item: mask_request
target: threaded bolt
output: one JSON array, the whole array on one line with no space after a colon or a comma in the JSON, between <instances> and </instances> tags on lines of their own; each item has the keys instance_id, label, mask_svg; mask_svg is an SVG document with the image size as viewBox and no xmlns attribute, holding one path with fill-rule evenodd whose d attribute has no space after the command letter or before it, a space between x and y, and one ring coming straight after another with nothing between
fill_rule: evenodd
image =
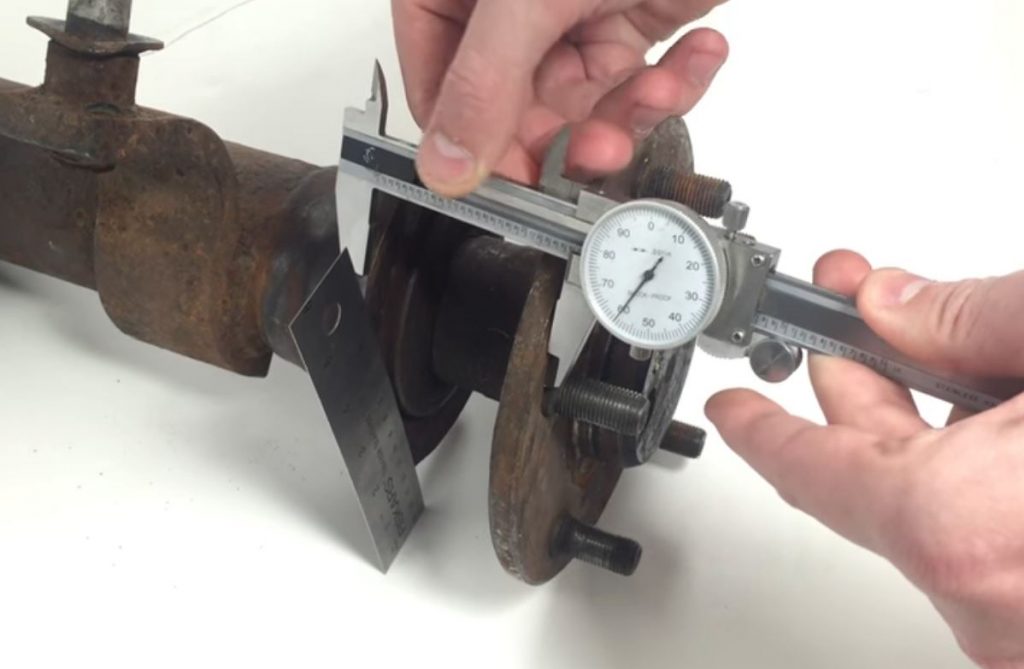
<instances>
[{"instance_id":1,"label":"threaded bolt","mask_svg":"<svg viewBox=\"0 0 1024 669\"><path fill-rule=\"evenodd\" d=\"M635 572L642 554L642 548L636 541L608 533L568 516L559 527L552 547L555 554L566 555L621 575L630 576Z\"/></svg>"},{"instance_id":2,"label":"threaded bolt","mask_svg":"<svg viewBox=\"0 0 1024 669\"><path fill-rule=\"evenodd\" d=\"M720 218L724 215L726 207L732 199L732 186L726 181L698 174L685 173L680 170L663 167L655 167L644 172L635 185L633 196L637 198L654 198L672 200L688 206L699 214L709 218Z\"/></svg>"},{"instance_id":3,"label":"threaded bolt","mask_svg":"<svg viewBox=\"0 0 1024 669\"><path fill-rule=\"evenodd\" d=\"M548 389L544 396L544 411L546 415L558 415L577 420L622 435L634 437L640 434L647 425L651 407L649 399L642 394L628 389L594 380L586 379L577 381L570 381L555 389Z\"/></svg>"},{"instance_id":4,"label":"threaded bolt","mask_svg":"<svg viewBox=\"0 0 1024 669\"><path fill-rule=\"evenodd\" d=\"M698 459L702 454L705 446L707 434L703 429L673 420L668 430L660 445L661 449L679 456L692 459Z\"/></svg>"},{"instance_id":5,"label":"threaded bolt","mask_svg":"<svg viewBox=\"0 0 1024 669\"><path fill-rule=\"evenodd\" d=\"M76 34L91 34L99 31L112 33L123 37L128 34L132 7L132 0L69 0L67 14L67 28L69 32Z\"/></svg>"}]
</instances>

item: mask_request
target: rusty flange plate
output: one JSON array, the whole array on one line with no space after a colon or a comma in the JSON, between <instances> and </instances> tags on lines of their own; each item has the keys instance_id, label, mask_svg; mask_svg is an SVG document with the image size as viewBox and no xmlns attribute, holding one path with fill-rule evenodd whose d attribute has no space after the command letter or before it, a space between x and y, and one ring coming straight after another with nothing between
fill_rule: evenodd
<instances>
[{"instance_id":1,"label":"rusty flange plate","mask_svg":"<svg viewBox=\"0 0 1024 669\"><path fill-rule=\"evenodd\" d=\"M617 458L590 458L571 446L572 421L558 417L546 417L542 411L542 399L549 377L547 372L549 344L554 310L563 281L564 264L552 258L539 256L533 284L524 309L505 380L495 429L491 465L490 492L490 513L492 540L500 562L509 573L530 584L539 584L549 580L565 567L569 558L551 552L552 540L562 520L568 515L587 523L595 523L608 501L622 470Z\"/></svg>"},{"instance_id":2,"label":"rusty flange plate","mask_svg":"<svg viewBox=\"0 0 1024 669\"><path fill-rule=\"evenodd\" d=\"M596 326L567 378L588 377L640 391L651 397L655 407L650 426L638 440L618 436L560 417L546 417L541 409L548 378L548 358L553 314L564 277L564 265L547 257L539 261L517 334L502 391L495 431L491 463L490 510L492 541L501 564L509 573L530 584L542 584L557 575L571 558L551 549L554 538L567 515L587 524L596 523L608 502L625 465L635 465L660 442L667 429L688 371L693 347L655 357L642 363L629 357L629 348ZM604 183L605 191L627 198L639 171L655 165L670 166L683 172L693 172L693 152L685 123L679 118L663 123L643 146L631 168Z\"/></svg>"}]
</instances>

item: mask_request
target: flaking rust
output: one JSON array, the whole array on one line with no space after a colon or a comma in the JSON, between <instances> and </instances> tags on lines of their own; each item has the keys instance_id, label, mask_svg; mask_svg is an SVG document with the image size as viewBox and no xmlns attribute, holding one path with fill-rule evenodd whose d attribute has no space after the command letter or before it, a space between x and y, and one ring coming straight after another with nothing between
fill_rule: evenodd
<instances>
[{"instance_id":1,"label":"flaking rust","mask_svg":"<svg viewBox=\"0 0 1024 669\"><path fill-rule=\"evenodd\" d=\"M37 88L0 80L0 259L97 291L105 310L118 328L135 338L239 374L264 376L274 355L300 365L304 361L288 327L340 256L340 233L366 224L362 262L366 315L381 353L381 372L394 408L368 430L379 440L397 436L415 463L427 457L445 438L474 391L501 402L493 443L489 500L493 545L503 566L514 576L535 585L553 577L574 557L588 558L567 542L564 528L597 522L623 470L622 451L638 448L627 438L545 412L544 399L560 365L573 367L570 376L590 378L648 394L661 361L638 361L600 329L595 330L578 360L555 360L549 353L552 321L565 278L566 262L515 244L437 212L376 193L371 196L369 220L354 221L337 208L337 171L227 142L198 121L139 106L135 100L141 53L161 48L161 42L129 32L130 0L71 0L66 19L32 18L29 23L49 38L45 81ZM640 175L657 168L682 176L692 171L689 137L678 119L658 129L632 168L605 183L608 190L630 193ZM380 473L366 489L383 500L378 509L404 539L417 515L403 506L399 486L415 486L415 471L409 467L403 480ZM366 132L384 130L385 90L379 69L369 111L356 114ZM317 377L344 397L358 390L359 375L352 370ZM330 339L337 333L311 326L306 334ZM339 442L360 433L343 421ZM342 409L329 400L325 408L329 418ZM382 450L378 470L392 471Z\"/></svg>"}]
</instances>

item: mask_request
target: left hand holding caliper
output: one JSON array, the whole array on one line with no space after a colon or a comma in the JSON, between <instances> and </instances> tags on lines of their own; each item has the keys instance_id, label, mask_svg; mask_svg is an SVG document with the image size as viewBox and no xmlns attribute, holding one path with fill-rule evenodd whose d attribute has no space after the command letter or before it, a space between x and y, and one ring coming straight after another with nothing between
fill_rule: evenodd
<instances>
[{"instance_id":1,"label":"left hand holding caliper","mask_svg":"<svg viewBox=\"0 0 1024 669\"><path fill-rule=\"evenodd\" d=\"M786 501L813 516L844 537L887 558L931 598L967 654L984 667L1012 669L1024 668L1024 395L976 416L955 410L947 427L935 430L920 417L908 390L849 360L813 356L810 367L813 386L829 425L825 427L791 415L758 393L738 389L721 393L708 403L707 412L727 443L777 489ZM998 279L935 284L896 270L872 271L865 259L846 251L825 256L814 271L817 284L856 297L860 312L871 328L901 351L925 363L970 375L1024 378L1024 272Z\"/></svg>"}]
</instances>

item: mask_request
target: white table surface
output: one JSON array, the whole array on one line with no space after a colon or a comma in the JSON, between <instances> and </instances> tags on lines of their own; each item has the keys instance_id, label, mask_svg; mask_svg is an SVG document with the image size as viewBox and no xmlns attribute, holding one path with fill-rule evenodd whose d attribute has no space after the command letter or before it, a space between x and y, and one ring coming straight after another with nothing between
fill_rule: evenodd
<instances>
[{"instance_id":1,"label":"white table surface","mask_svg":"<svg viewBox=\"0 0 1024 669\"><path fill-rule=\"evenodd\" d=\"M846 543L786 505L713 435L704 459L681 467L668 458L624 478L601 525L637 538L646 549L639 571L629 580L576 564L547 586L531 589L504 575L491 551L486 510L488 447L495 406L477 399L439 453L419 469L429 509L389 574L382 577L365 558L369 548L341 462L307 380L287 363L276 363L267 380L242 379L127 339L107 321L94 293L0 264L0 667L413 666L561 667L958 668L969 667L930 604L883 561ZM905 265L936 279L1004 272L1022 265L1019 193L1024 164L1023 6L1014 0L821 2L816 0L736 0L708 21L731 36L734 55L707 101L690 117L701 171L729 178L752 208L751 231L784 250L782 270L806 278L817 255L836 247L860 248L882 265ZM139 101L204 120L226 138L327 165L337 156L342 108L365 99L371 62L380 57L393 83L395 133L415 138L399 89L387 1L381 0L255 0L144 58ZM0 77L34 83L41 79L45 40L22 24L25 14L62 15L62 0L4 0L0 7ZM225 0L136 1L134 31L171 40L236 3ZM701 404L716 389L753 382L744 364L698 358L678 416L702 424ZM803 376L770 391L794 410L818 416Z\"/></svg>"}]
</instances>

